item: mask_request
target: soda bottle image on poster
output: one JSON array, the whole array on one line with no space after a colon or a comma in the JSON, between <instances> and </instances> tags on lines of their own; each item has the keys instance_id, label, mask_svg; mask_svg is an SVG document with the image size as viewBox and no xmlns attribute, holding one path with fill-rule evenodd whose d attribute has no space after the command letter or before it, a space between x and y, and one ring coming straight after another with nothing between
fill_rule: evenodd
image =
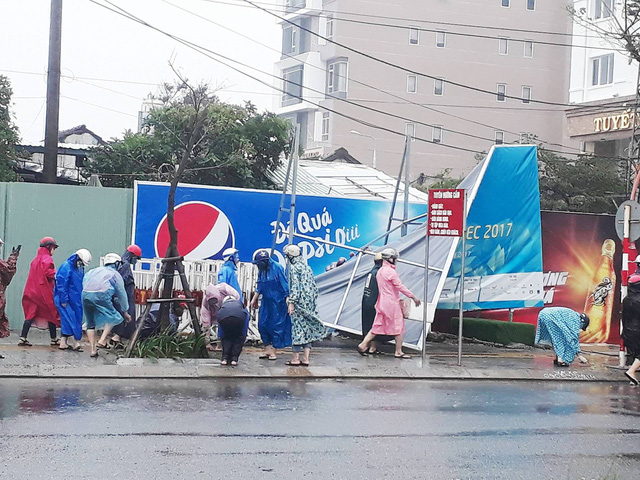
<instances>
[{"instance_id":1,"label":"soda bottle image on poster","mask_svg":"<svg viewBox=\"0 0 640 480\"><path fill-rule=\"evenodd\" d=\"M588 316L590 320L590 324L586 331L580 332L580 342L589 343L602 343L607 342L610 334L614 295L614 289L616 285L616 276L613 261L616 248L615 242L611 239L607 239L603 242L600 261L592 279L591 286L585 301L585 312Z\"/></svg>"}]
</instances>

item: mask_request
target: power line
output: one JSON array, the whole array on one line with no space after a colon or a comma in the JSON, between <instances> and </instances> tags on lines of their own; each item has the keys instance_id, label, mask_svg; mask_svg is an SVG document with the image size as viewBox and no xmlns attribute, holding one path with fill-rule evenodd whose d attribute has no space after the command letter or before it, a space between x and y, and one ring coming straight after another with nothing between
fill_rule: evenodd
<instances>
[{"instance_id":1,"label":"power line","mask_svg":"<svg viewBox=\"0 0 640 480\"><path fill-rule=\"evenodd\" d=\"M508 27L494 26L440 21L382 15L376 15L367 13L340 11L340 15L347 15L356 17L375 18L382 19L386 21L391 20L404 21L413 24L418 23L481 29L500 30L505 31L545 35L572 37L572 33L546 31L514 28ZM239 7L249 8L250 6L232 2L217 0L200 0L209 3ZM268 10L275 12L287 14L287 7L274 7L273 4L255 1L255 5L264 5L270 7ZM595 35L590 36L580 36L584 38L602 39L602 37ZM335 17L336 12L330 11L332 18L340 20L348 20ZM291 13L295 13L294 9Z\"/></svg>"},{"instance_id":2,"label":"power line","mask_svg":"<svg viewBox=\"0 0 640 480\"><path fill-rule=\"evenodd\" d=\"M88 0L101 7L141 24L175 40L182 44L219 63L268 87L286 94L289 93L285 90L274 86L219 59L222 58L226 59L236 63L238 62L223 55L171 34L157 27L151 25L147 22L131 14L124 9L107 0L104 1L118 10L110 8L94 0ZM354 121L362 125L366 126L404 137L407 135L401 132L362 120L327 107L324 107L316 103L305 100L308 103L337 115ZM479 151L453 145L435 142L434 141L415 136L413 138L420 141L444 147L472 153L480 153ZM302 100L300 96L293 96ZM204 52L212 53L210 55Z\"/></svg>"},{"instance_id":3,"label":"power line","mask_svg":"<svg viewBox=\"0 0 640 480\"><path fill-rule=\"evenodd\" d=\"M324 36L270 11L256 4L250 0L242 0L245 2L264 12L313 35L325 41L345 49L346 50L374 61L408 73L434 80L440 80L444 83L466 89L490 95L495 97L498 93L458 82L441 78L422 72L405 67L364 52ZM572 106L564 103L530 99L530 103L538 103L547 105L564 106ZM504 98L509 98L518 100L522 100L522 98L504 94Z\"/></svg>"},{"instance_id":4,"label":"power line","mask_svg":"<svg viewBox=\"0 0 640 480\"><path fill-rule=\"evenodd\" d=\"M186 40L171 34L157 27L151 25L147 22L131 14L121 7L114 4L108 0L105 1L120 11L115 10L99 3L95 0L89 0L93 3L112 12L134 21L154 30L166 36L231 69L268 87L283 93L289 93L285 90L274 86L215 57L221 57L236 63L242 64L225 56ZM306 102L317 107L333 113L337 115L354 121L360 124L406 138L406 134L348 115L306 100ZM436 142L413 135L413 139L453 149L475 153L484 153L477 151L462 147ZM582 156L584 153L575 154L549 149L545 151L566 155ZM600 157L593 155L589 155L590 158L620 159L620 157ZM291 95L302 100L304 99L299 96ZM209 51L212 55L205 53ZM258 69L248 66L249 68Z\"/></svg>"},{"instance_id":5,"label":"power line","mask_svg":"<svg viewBox=\"0 0 640 480\"><path fill-rule=\"evenodd\" d=\"M434 112L497 131L509 133L516 136L520 136L520 132L515 132L510 130L469 119L455 114L436 109L426 105L403 98L388 91L351 78L350 81L403 101L403 103L415 105L428 110ZM161 0L165 3L196 17L233 33L239 36L278 53L282 52L272 47L230 28L192 11L177 5L167 0ZM446 131L484 140L494 143L495 139L475 136L475 135L441 127L445 131ZM577 147L568 146L539 139L544 144L580 151ZM321 98L325 98L324 92L318 91L293 82L288 83L322 94ZM353 99L348 100L337 98L362 108L367 108ZM302 62L306 65L321 71L324 73L325 69L313 64ZM283 53L284 57L295 59L294 55ZM387 112L382 112L376 109L372 110L387 115L396 116ZM433 124L427 124L418 121L417 123L433 128ZM270 75L279 80L285 80L280 76ZM401 117L400 118L406 121L414 122L414 120Z\"/></svg>"}]
</instances>

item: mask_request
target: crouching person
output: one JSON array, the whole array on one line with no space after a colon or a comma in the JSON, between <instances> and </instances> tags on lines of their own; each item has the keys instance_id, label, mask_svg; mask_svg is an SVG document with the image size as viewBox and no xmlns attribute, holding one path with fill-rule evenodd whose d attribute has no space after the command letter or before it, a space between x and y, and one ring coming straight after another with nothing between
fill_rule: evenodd
<instances>
[{"instance_id":1,"label":"crouching person","mask_svg":"<svg viewBox=\"0 0 640 480\"><path fill-rule=\"evenodd\" d=\"M131 318L127 312L128 308L128 301L123 280L117 269L121 260L120 255L113 253L108 253L104 259L104 266L92 269L84 276L83 283L82 300L84 319L86 323L87 333L91 348L91 357L98 357L97 347L105 348L107 337L113 327L120 324L124 320L131 322ZM96 329L103 329L102 343L97 342L96 335Z\"/></svg>"},{"instance_id":2,"label":"crouching person","mask_svg":"<svg viewBox=\"0 0 640 480\"><path fill-rule=\"evenodd\" d=\"M579 313L569 308L563 307L548 307L541 310L538 317L538 324L534 344L543 343L551 344L556 354L554 361L554 365L560 367L567 367L572 363L579 352L579 338L580 330L586 330L589 325L589 317L583 313Z\"/></svg>"},{"instance_id":3,"label":"crouching person","mask_svg":"<svg viewBox=\"0 0 640 480\"><path fill-rule=\"evenodd\" d=\"M222 340L222 365L229 365L236 366L246 339L250 318L249 313L241 301L230 295L224 298L221 306L217 313L217 318L219 326L223 328L224 334Z\"/></svg>"}]
</instances>

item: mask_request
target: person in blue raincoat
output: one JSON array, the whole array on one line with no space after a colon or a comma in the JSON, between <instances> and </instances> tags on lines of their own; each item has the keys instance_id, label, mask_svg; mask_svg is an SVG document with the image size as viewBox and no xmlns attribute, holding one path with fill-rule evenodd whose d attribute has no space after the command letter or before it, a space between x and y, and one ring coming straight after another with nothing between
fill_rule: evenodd
<instances>
[{"instance_id":1,"label":"person in blue raincoat","mask_svg":"<svg viewBox=\"0 0 640 480\"><path fill-rule=\"evenodd\" d=\"M226 260L218 273L217 279L218 283L226 283L238 292L240 297L239 300L244 303L243 295L237 276L237 266L239 262L238 250L234 248L226 248L223 253L223 260Z\"/></svg>"},{"instance_id":2,"label":"person in blue raincoat","mask_svg":"<svg viewBox=\"0 0 640 480\"><path fill-rule=\"evenodd\" d=\"M82 295L84 272L84 268L90 264L92 259L91 253L86 249L80 249L73 254L61 265L56 274L56 280L54 290L54 302L59 313L61 322L61 337L59 350L67 350L82 351L80 344L82 337L83 310L82 305ZM74 338L74 346L69 345L69 337Z\"/></svg>"},{"instance_id":3,"label":"person in blue raincoat","mask_svg":"<svg viewBox=\"0 0 640 480\"><path fill-rule=\"evenodd\" d=\"M128 314L132 319L136 318L135 303L135 280L133 274L132 268L142 256L142 249L137 245L133 244L127 247L126 252L122 255L120 265L118 271L122 277L127 295L128 305L129 303ZM136 322L123 322L112 329L111 347L116 348L124 348L121 339L130 339L135 331L136 327Z\"/></svg>"},{"instance_id":4,"label":"person in blue raincoat","mask_svg":"<svg viewBox=\"0 0 640 480\"><path fill-rule=\"evenodd\" d=\"M572 363L579 352L579 338L580 330L586 330L590 322L589 317L583 313L579 313L569 308L563 307L546 307L539 312L537 329L534 344L543 343L551 344L556 354L554 361L554 365L558 367L567 367Z\"/></svg>"},{"instance_id":5,"label":"person in blue raincoat","mask_svg":"<svg viewBox=\"0 0 640 480\"><path fill-rule=\"evenodd\" d=\"M260 358L272 360L276 360L276 349L280 349L291 345L291 321L288 314L287 299L289 292L289 287L285 272L282 266L271 258L268 250L260 249L253 255L253 263L259 268L256 292L252 298L251 305L254 309L258 307L258 298L262 297L260 305L258 327L262 341L266 348L264 354Z\"/></svg>"},{"instance_id":6,"label":"person in blue raincoat","mask_svg":"<svg viewBox=\"0 0 640 480\"><path fill-rule=\"evenodd\" d=\"M91 357L98 357L97 347L104 348L106 339L114 325L120 324L123 320L132 321L127 311L129 306L123 280L117 269L121 260L120 256L115 253L107 253L104 260L105 267L98 267L89 271L84 277L83 284L82 300L84 317L86 323L87 333L91 347ZM96 342L96 329L104 329L101 339L102 343Z\"/></svg>"}]
</instances>

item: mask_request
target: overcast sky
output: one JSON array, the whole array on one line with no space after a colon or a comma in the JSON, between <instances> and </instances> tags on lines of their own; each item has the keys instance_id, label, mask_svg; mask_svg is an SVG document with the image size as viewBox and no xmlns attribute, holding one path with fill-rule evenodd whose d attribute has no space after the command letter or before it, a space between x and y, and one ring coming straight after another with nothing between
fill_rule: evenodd
<instances>
[{"instance_id":1,"label":"overcast sky","mask_svg":"<svg viewBox=\"0 0 640 480\"><path fill-rule=\"evenodd\" d=\"M83 124L106 139L120 136L125 129L137 129L137 117L143 98L162 82L173 81L175 77L168 64L169 60L193 82L205 81L224 88L218 93L222 100L237 103L249 99L261 109L272 109L272 90L194 51L159 33L104 9L87 0L63 0L62 69L63 78L61 85L60 130ZM170 33L271 74L278 53L177 8L173 4L279 50L281 30L273 17L252 7L243 7L243 0L110 0L146 22ZM13 88L13 112L24 143L42 142L44 136L46 82L50 4L50 0L0 0L0 73L9 77ZM271 84L273 77L239 67ZM261 4L268 3L276 4L276 0L261 0Z\"/></svg>"}]
</instances>

